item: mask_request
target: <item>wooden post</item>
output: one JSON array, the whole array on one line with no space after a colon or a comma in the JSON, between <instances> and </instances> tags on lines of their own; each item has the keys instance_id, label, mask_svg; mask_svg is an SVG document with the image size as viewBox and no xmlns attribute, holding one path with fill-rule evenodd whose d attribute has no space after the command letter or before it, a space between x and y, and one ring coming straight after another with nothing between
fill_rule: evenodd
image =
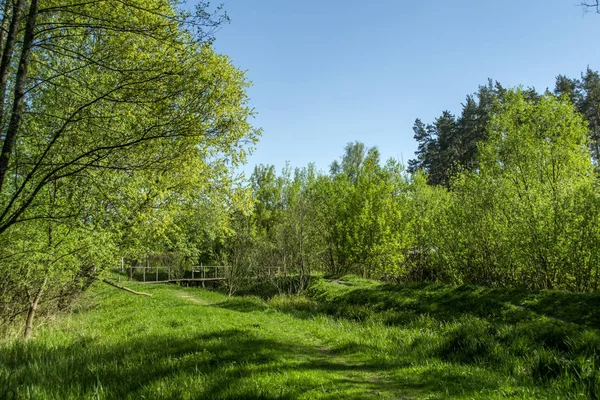
<instances>
[{"instance_id":1,"label":"wooden post","mask_svg":"<svg viewBox=\"0 0 600 400\"><path fill-rule=\"evenodd\" d=\"M149 259L147 254L147 260L146 265L147 266L143 267L143 282L147 281L146 280L146 270L149 265Z\"/></svg>"},{"instance_id":2,"label":"wooden post","mask_svg":"<svg viewBox=\"0 0 600 400\"><path fill-rule=\"evenodd\" d=\"M124 259L125 258L121 257L121 272L123 273L125 272L124 263Z\"/></svg>"}]
</instances>

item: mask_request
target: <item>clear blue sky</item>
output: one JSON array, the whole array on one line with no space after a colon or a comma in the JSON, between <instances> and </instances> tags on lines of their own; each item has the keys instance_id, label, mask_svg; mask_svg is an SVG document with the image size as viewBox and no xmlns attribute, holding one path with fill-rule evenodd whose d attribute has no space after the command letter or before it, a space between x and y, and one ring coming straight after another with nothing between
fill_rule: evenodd
<instances>
[{"instance_id":1,"label":"clear blue sky","mask_svg":"<svg viewBox=\"0 0 600 400\"><path fill-rule=\"evenodd\" d=\"M230 56L235 65L246 71L254 86L248 91L257 114L254 124L265 131L245 170L250 172L256 163L273 164L280 170L288 160L293 168L315 162L319 169L326 170L331 161L341 156L345 143L357 140L379 148L384 158L393 157L409 161L416 148L411 127L416 117L429 123L445 109L457 114L466 95L474 91L490 77L507 86L534 86L540 90L554 86L554 77L560 73L576 78L588 65L593 69L600 69L600 14L583 14L577 0L479 0L425 1L381 0L224 0L224 6L232 21L216 33L216 50Z\"/></svg>"}]
</instances>

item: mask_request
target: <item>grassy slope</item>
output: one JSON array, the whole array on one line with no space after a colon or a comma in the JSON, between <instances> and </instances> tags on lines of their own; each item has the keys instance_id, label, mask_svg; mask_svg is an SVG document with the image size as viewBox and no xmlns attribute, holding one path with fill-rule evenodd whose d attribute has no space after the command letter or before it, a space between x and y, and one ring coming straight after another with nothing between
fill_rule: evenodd
<instances>
[{"instance_id":1,"label":"grassy slope","mask_svg":"<svg viewBox=\"0 0 600 400\"><path fill-rule=\"evenodd\" d=\"M0 397L13 398L193 398L222 399L327 398L332 399L411 398L593 398L597 384L598 318L592 307L599 305L600 296L551 292L529 293L435 286L388 286L352 278L315 284L310 297L277 297L268 302L252 297L228 298L216 292L172 286L144 286L154 297L139 297L105 286L96 286L89 295L95 305L39 331L35 340L26 346L14 341L0 345Z\"/></svg>"}]
</instances>

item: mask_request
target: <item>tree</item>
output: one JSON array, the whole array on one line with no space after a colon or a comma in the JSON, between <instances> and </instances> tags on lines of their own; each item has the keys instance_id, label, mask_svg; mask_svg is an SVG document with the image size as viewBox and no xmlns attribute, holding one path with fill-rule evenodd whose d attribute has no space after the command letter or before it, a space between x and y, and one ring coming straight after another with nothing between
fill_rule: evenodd
<instances>
[{"instance_id":1,"label":"tree","mask_svg":"<svg viewBox=\"0 0 600 400\"><path fill-rule=\"evenodd\" d=\"M590 150L593 160L597 165L600 160L600 76L597 71L593 71L588 67L585 72L581 74L581 79L571 79L560 74L556 79L554 93L559 96L565 96L576 108L583 116L588 123L588 133Z\"/></svg>"},{"instance_id":2,"label":"tree","mask_svg":"<svg viewBox=\"0 0 600 400\"><path fill-rule=\"evenodd\" d=\"M445 229L439 232L434 257L441 269L446 265L455 282L466 282L490 285L519 285L523 283L537 288L552 288L557 287L587 290L597 285L597 281L590 280L598 270L598 260L594 249L598 242L598 218L594 213L598 206L591 160L586 147L587 125L570 103L548 94L532 101L522 90L512 90L506 93L501 109L492 115L489 126L489 138L479 145L480 162L478 170L459 174L451 186L452 201L440 223Z\"/></svg>"},{"instance_id":3,"label":"tree","mask_svg":"<svg viewBox=\"0 0 600 400\"><path fill-rule=\"evenodd\" d=\"M596 163L600 162L600 76L597 71L593 71L588 67L586 71L582 75L581 84L581 91L580 100L575 103L579 111L588 122L588 134L591 153Z\"/></svg>"},{"instance_id":4,"label":"tree","mask_svg":"<svg viewBox=\"0 0 600 400\"><path fill-rule=\"evenodd\" d=\"M581 191L591 190L593 186L592 163L586 148L587 140L586 124L570 104L556 99L550 95L543 96L537 103L530 102L520 91L510 92L503 111L495 115L491 123L491 140L482 146L482 175L489 174L496 177L501 189L497 191L504 196L505 213L511 217L512 244L521 251L514 263L520 263L531 281L542 287L567 286L577 268L585 268L590 265L573 265L577 252L571 252L577 247L571 247L579 239L564 233L571 232L577 217L572 212L574 197ZM581 244L586 246L592 243Z\"/></svg>"},{"instance_id":5,"label":"tree","mask_svg":"<svg viewBox=\"0 0 600 400\"><path fill-rule=\"evenodd\" d=\"M473 95L468 95L462 109L462 114L458 118L448 111L444 111L432 124L424 124L421 120L417 119L413 128L415 140L420 144L416 153L417 158L409 161L409 172L415 172L420 169L427 173L428 182L433 185L449 186L451 178L462 170L474 170L477 166L477 144L487 137L487 124L491 113L496 104L501 100L505 90L499 83L489 80L487 85L480 86L477 93ZM534 96L535 91L531 88L529 92Z\"/></svg>"},{"instance_id":6,"label":"tree","mask_svg":"<svg viewBox=\"0 0 600 400\"><path fill-rule=\"evenodd\" d=\"M133 170L150 168L179 154L190 155L199 145L207 154L215 144L227 151L239 145L250 127L243 122L250 112L244 106L243 77L239 71L227 67L228 60L218 56L187 29L211 21L203 12L194 17L178 13L169 2L157 0L151 3L121 2L100 2L83 5L77 2L58 5L33 1L29 4L19 66L7 65L7 74L15 70L13 93L0 91L5 103L14 98L14 105L2 117L5 127L0 158L0 192L3 198L0 214L0 233L24 218L23 213L32 209L39 192L50 183L78 173L87 168ZM8 32L3 60L13 58L8 45L14 39ZM7 16L17 23L21 14L18 8ZM9 188L7 176L14 177ZM31 215L26 218L41 218Z\"/></svg>"},{"instance_id":7,"label":"tree","mask_svg":"<svg viewBox=\"0 0 600 400\"><path fill-rule=\"evenodd\" d=\"M306 289L310 280L312 269L319 266L319 239L320 233L313 217L315 205L313 204L311 195L316 178L315 166L310 163L307 168L295 169L293 179L287 179L282 191L283 196L284 212L282 219L277 228L276 237L276 246L279 251L280 265L282 265L287 277L286 285L289 293L299 293Z\"/></svg>"},{"instance_id":8,"label":"tree","mask_svg":"<svg viewBox=\"0 0 600 400\"><path fill-rule=\"evenodd\" d=\"M266 238L271 241L274 237L276 225L280 222L283 212L283 189L286 180L286 176L277 177L274 165L256 165L250 180L254 199L256 200L254 214L255 222L258 229L261 230Z\"/></svg>"},{"instance_id":9,"label":"tree","mask_svg":"<svg viewBox=\"0 0 600 400\"><path fill-rule=\"evenodd\" d=\"M411 238L410 246L406 255L405 270L405 279L411 281L452 281L451 269L447 263L433 262L440 257L440 239L446 238L447 226L447 212L452 203L452 195L446 188L427 184L427 179L421 170L410 176L408 195L408 226L410 230Z\"/></svg>"},{"instance_id":10,"label":"tree","mask_svg":"<svg viewBox=\"0 0 600 400\"><path fill-rule=\"evenodd\" d=\"M361 268L364 277L381 277L396 278L402 274L402 267L410 236L405 215L407 206L405 194L406 190L403 179L400 178L401 166L392 159L384 166L380 166L379 153L376 148L372 148L367 152L354 195L354 207L355 217L354 230L352 237L353 262Z\"/></svg>"},{"instance_id":11,"label":"tree","mask_svg":"<svg viewBox=\"0 0 600 400\"><path fill-rule=\"evenodd\" d=\"M448 111L444 111L432 124L425 125L420 120L416 121L413 129L415 133L414 138L420 143L416 153L417 159L409 161L409 172L415 172L420 169L427 173L428 182L433 185L449 186L452 179L458 173L464 170L472 171L478 167L478 143L485 140L488 134L487 129L491 116L503 102L507 90L498 82L494 82L489 78L487 85L480 86L476 94L466 96L466 101L462 106L461 115L457 117ZM537 101L540 97L534 87L523 90L524 95L533 102Z\"/></svg>"},{"instance_id":12,"label":"tree","mask_svg":"<svg viewBox=\"0 0 600 400\"><path fill-rule=\"evenodd\" d=\"M165 0L99 0L88 2L37 0L0 1L3 31L0 35L0 215L0 270L21 283L1 294L6 299L26 293L60 292L69 278L81 274L93 278L108 265L117 252L145 241L149 244L151 236L165 238L164 232L177 223L178 207L210 198L207 190L228 174L229 167L243 161L246 147L255 141L258 134L247 121L253 114L247 105L246 88L248 84L241 71L233 67L227 57L216 54L211 47L212 29L224 21L227 16L209 11L207 4L201 3L194 14L178 10L176 2Z\"/></svg>"},{"instance_id":13,"label":"tree","mask_svg":"<svg viewBox=\"0 0 600 400\"><path fill-rule=\"evenodd\" d=\"M314 216L320 236L320 263L324 268L325 272L332 275L340 275L350 272L352 267L350 238L352 210L350 200L354 188L347 176L343 174L337 174L332 176L321 175L317 177L312 190L311 197L314 207Z\"/></svg>"},{"instance_id":14,"label":"tree","mask_svg":"<svg viewBox=\"0 0 600 400\"><path fill-rule=\"evenodd\" d=\"M366 277L381 277L396 278L401 275L402 263L407 252L409 232L406 225L406 189L405 180L401 177L402 169L398 163L393 160L388 161L383 167L380 162L379 151L375 148L366 148L363 143L355 142L347 145L341 161L333 164L330 175L317 178L312 188L312 200L314 207L316 230L322 239L318 244L321 262L329 274L339 275L351 272L360 273Z\"/></svg>"},{"instance_id":15,"label":"tree","mask_svg":"<svg viewBox=\"0 0 600 400\"><path fill-rule=\"evenodd\" d=\"M230 227L230 234L225 238L226 242L224 251L221 255L221 261L228 267L227 271L226 280L227 289L230 296L238 290L248 284L248 280L252 277L253 270L256 266L256 254L258 250L256 229L252 222L251 214L247 210L241 209L237 209L232 211Z\"/></svg>"}]
</instances>

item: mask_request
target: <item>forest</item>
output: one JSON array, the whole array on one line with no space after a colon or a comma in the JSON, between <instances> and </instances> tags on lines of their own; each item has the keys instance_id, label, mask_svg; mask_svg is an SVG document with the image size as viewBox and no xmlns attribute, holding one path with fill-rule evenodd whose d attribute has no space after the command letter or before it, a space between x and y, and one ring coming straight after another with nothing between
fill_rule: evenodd
<instances>
[{"instance_id":1,"label":"forest","mask_svg":"<svg viewBox=\"0 0 600 400\"><path fill-rule=\"evenodd\" d=\"M244 71L212 46L219 27L229 20L223 9L200 1L192 11L171 0L95 0L91 1L1 0L0 5L0 345L0 398L298 398L320 384L330 389L303 398L418 398L434 392L440 398L600 398L600 324L591 311L599 304L600 266L600 73L589 66L576 78L560 74L542 91L527 86L509 87L491 79L466 96L457 114L445 110L429 124L417 118L412 129L418 149L412 160L382 159L379 149L351 139L325 172L311 163L301 168L258 164L249 178L239 172L262 135L247 91L251 85ZM147 300L102 284L128 281L124 263L132 265L150 257L167 257L176 269L201 264L227 266L222 286L208 290L126 284L155 296ZM143 348L151 335L161 336L136 360L139 375L178 374L176 367L149 367L153 358L166 362L172 354L225 354L237 345L242 358L217 358L185 364L220 383L212 389L201 379L186 393L177 377L162 383L128 381L126 376L111 376L105 360L118 364L130 348L116 346L126 339ZM198 318L231 325L229 332L204 332L205 349L191 348L183 331L164 336L159 329L194 324L191 333L209 327L185 321L188 314ZM290 371L276 383L263 384L281 362L293 372L302 356L311 362L297 382ZM114 323L129 304L148 319L117 333ZM42 376L48 360L60 365L58 372L79 377L72 386L61 386L59 376ZM413 383L400 389L391 371L416 367ZM236 390L227 366L240 362L249 378ZM277 324L287 327L285 343L295 343L294 357L278 344ZM82 356L98 368L96 376L78 375ZM263 326L268 340L246 329L240 313L246 313L253 329ZM334 386L356 369L358 386ZM259 279L255 271L274 266L284 273ZM163 311L173 317L151 315L147 303ZM75 318L84 333L55 333L76 331L68 318ZM95 329L114 333L103 343ZM453 384L459 374L473 380ZM500 365L498 376L483 377ZM59 350L62 336L71 347ZM326 365L328 355L340 365ZM598 4L585 4L592 12Z\"/></svg>"}]
</instances>

